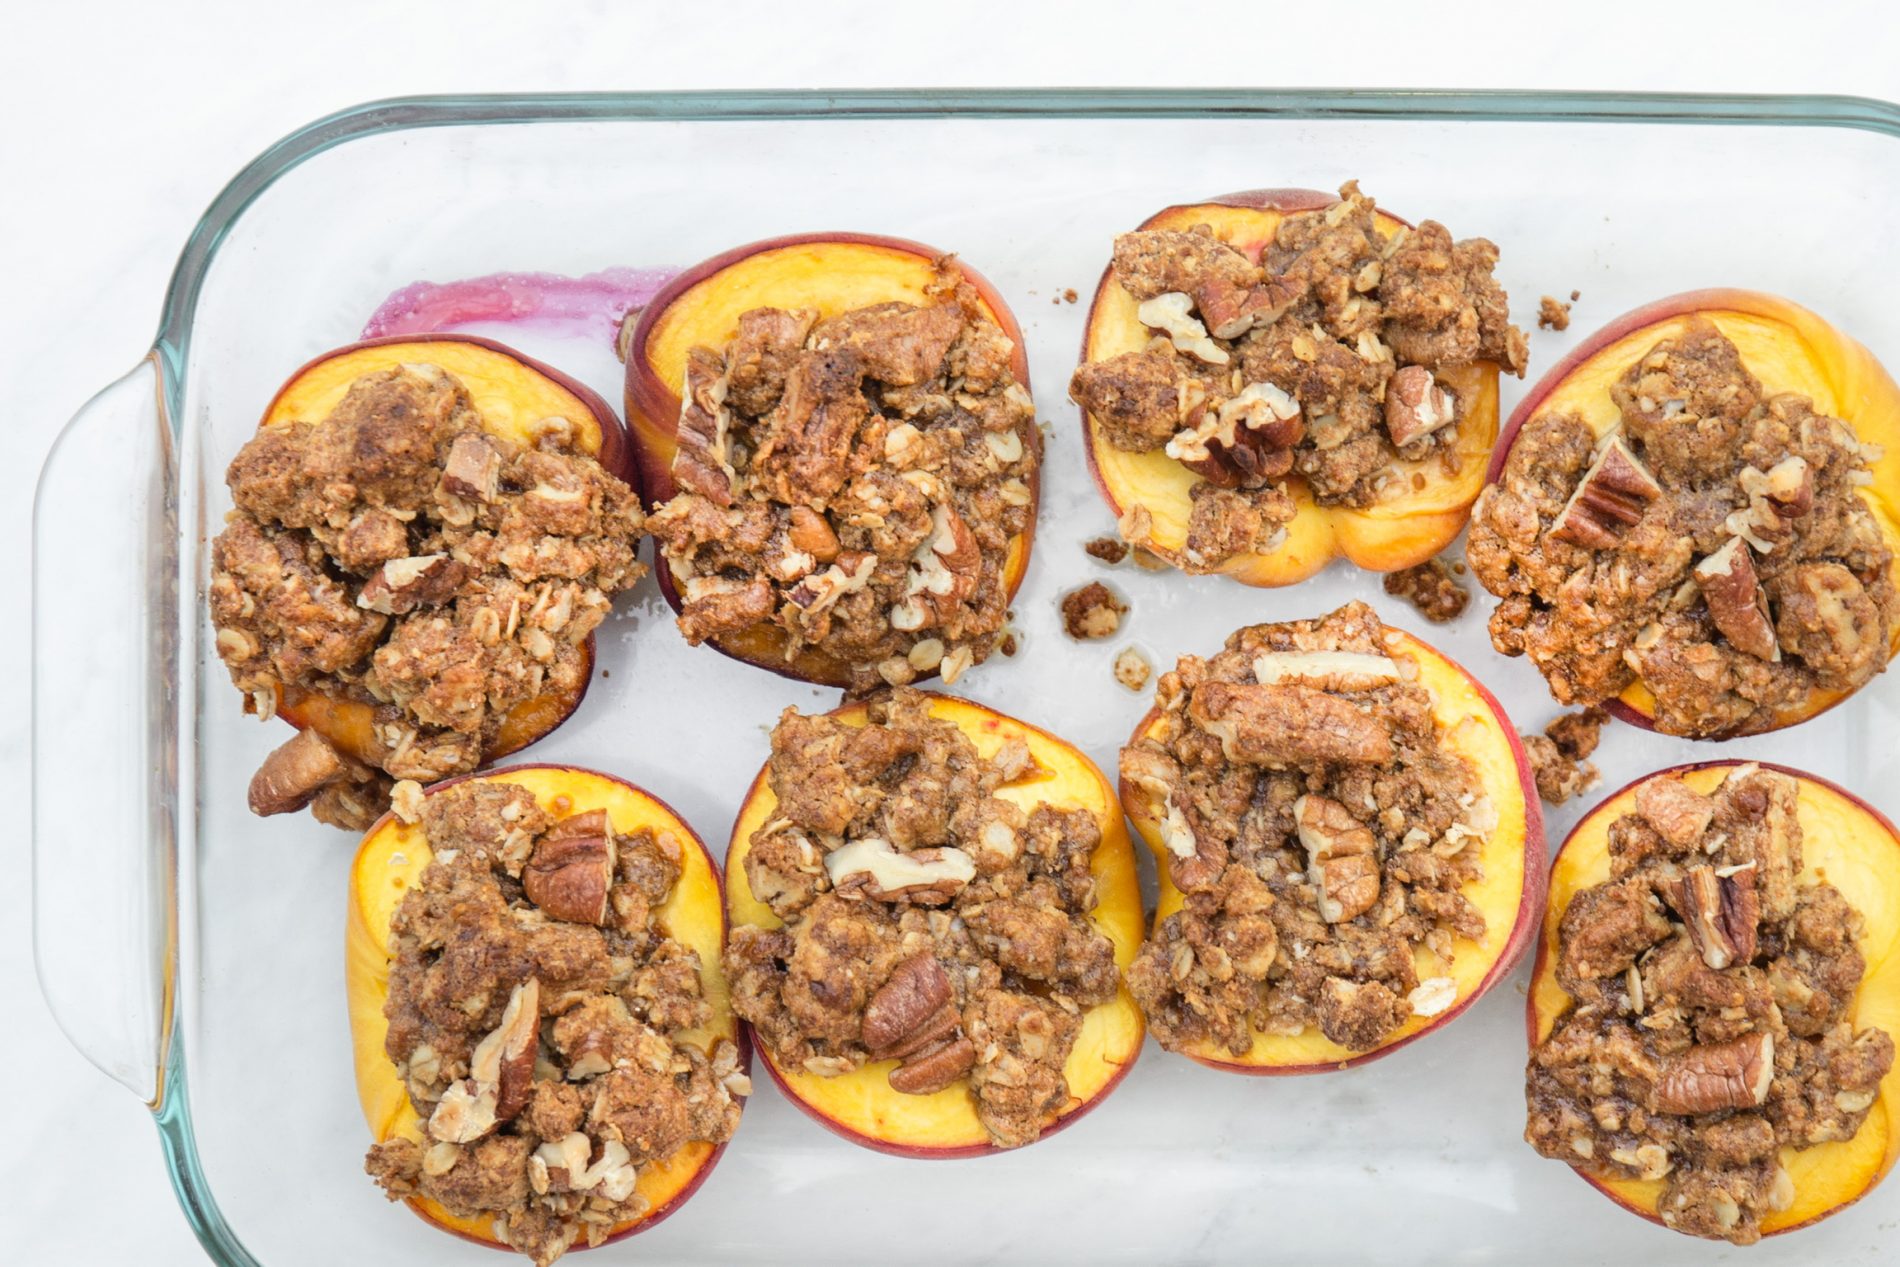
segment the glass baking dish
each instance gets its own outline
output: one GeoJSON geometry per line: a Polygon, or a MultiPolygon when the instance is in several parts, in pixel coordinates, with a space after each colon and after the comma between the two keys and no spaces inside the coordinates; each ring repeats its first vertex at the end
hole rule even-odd
{"type": "MultiPolygon", "coordinates": [[[[1472,667],[1529,731],[1556,712],[1534,671],[1489,650],[1483,597],[1452,627],[1435,628],[1344,565],[1287,591],[1122,568],[1107,576],[1133,603],[1123,637],[1081,647],[1060,634],[1055,597],[1101,571],[1080,548],[1113,524],[1089,481],[1066,391],[1087,301],[1114,235],[1166,203],[1262,185],[1331,188],[1353,176],[1393,211],[1496,240],[1518,323],[1529,327],[1540,294],[1581,293],[1569,334],[1533,334],[1533,378],[1586,331],[1644,300],[1703,285],[1750,286],[1793,296],[1900,364],[1900,316],[1880,287],[1900,271],[1900,239],[1879,229],[1880,208],[1900,203],[1900,107],[1856,99],[1510,94],[1022,91],[628,95],[401,100],[363,106],[315,123],[263,153],[219,195],[185,247],[151,355],[75,417],[41,474],[36,521],[35,892],[40,975],[51,1006],[81,1052],[151,1105],[181,1208],[219,1263],[497,1262],[384,1201],[360,1170],[368,1139],[353,1090],[340,954],[349,838],[301,817],[252,819],[242,792],[255,763],[288,732],[242,717],[201,614],[207,543],[227,504],[221,473],[281,378],[314,353],[352,340],[386,294],[415,279],[688,264],[731,245],[802,229],[892,233],[959,252],[995,282],[1021,319],[1050,444],[1036,556],[1014,610],[1023,650],[971,673],[954,688],[1080,742],[1105,769],[1147,702],[1113,683],[1112,655],[1131,641],[1160,663],[1213,648],[1238,623],[1313,615],[1358,596],[1472,667]]],[[[588,1261],[882,1261],[938,1257],[1144,1263],[1160,1260],[1702,1262],[1738,1256],[1633,1219],[1522,1143],[1523,968],[1453,1026],[1380,1062],[1335,1076],[1253,1080],[1212,1073],[1153,1047],[1107,1104],[1073,1129],[1013,1155],[931,1164],[877,1155],[828,1136],[762,1082],[723,1165],[679,1216],[588,1261]]],[[[601,631],[598,679],[581,713],[528,755],[616,771],[665,795],[719,852],[779,710],[829,707],[835,696],[684,645],[649,579],[601,631]]],[[[1799,730],[1714,747],[1613,727],[1598,757],[1607,789],[1660,766],[1718,755],[1770,758],[1819,771],[1900,816],[1900,756],[1892,744],[1900,684],[1891,675],[1799,730]]],[[[1900,1181],[1819,1226],[1747,1250],[1751,1263],[1893,1261],[1900,1181]]],[[[604,331],[505,323],[482,326],[618,398],[619,373],[604,331]]],[[[1553,848],[1584,805],[1549,815],[1553,848]]]]}

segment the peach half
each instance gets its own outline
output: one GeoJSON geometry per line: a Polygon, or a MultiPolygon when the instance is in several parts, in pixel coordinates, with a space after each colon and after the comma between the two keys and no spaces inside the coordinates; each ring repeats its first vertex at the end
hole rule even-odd
{"type": "MultiPolygon", "coordinates": [[[[1436,371],[1436,380],[1455,392],[1467,409],[1452,449],[1419,462],[1394,464],[1398,478],[1413,485],[1412,491],[1367,508],[1319,507],[1304,479],[1290,475],[1285,484],[1298,509],[1281,545],[1269,553],[1237,553],[1217,570],[1251,586],[1276,587],[1301,582],[1341,555],[1362,569],[1387,572],[1414,566],[1436,555],[1457,537],[1480,490],[1499,424],[1499,367],[1490,361],[1436,371]]],[[[1154,526],[1146,548],[1177,567],[1182,566],[1191,512],[1190,490],[1200,477],[1159,450],[1134,454],[1109,445],[1095,419],[1082,412],[1086,453],[1096,484],[1118,519],[1136,505],[1146,508],[1154,526]]],[[[1207,224],[1218,238],[1257,262],[1286,216],[1335,205],[1334,195],[1299,189],[1265,189],[1168,207],[1145,220],[1138,228],[1183,230],[1207,224]]],[[[1081,356],[1085,363],[1143,349],[1151,335],[1137,318],[1137,302],[1117,283],[1111,268],[1105,270],[1088,312],[1081,356]]],[[[1388,238],[1409,223],[1381,210],[1377,215],[1378,230],[1388,238]]]]}
{"type": "MultiPolygon", "coordinates": [[[[468,392],[486,430],[521,448],[532,444],[548,418],[566,419],[575,450],[595,457],[605,469],[640,492],[639,474],[625,428],[605,399],[578,382],[495,341],[468,335],[433,334],[395,336],[361,342],[320,355],[295,372],[279,390],[265,411],[259,428],[326,417],[361,376],[407,364],[433,364],[456,378],[468,392]]],[[[344,756],[374,766],[373,708],[357,700],[341,700],[293,686],[278,687],[276,714],[299,729],[313,729],[344,756]]],[[[583,648],[589,667],[576,688],[550,691],[517,704],[504,718],[484,757],[487,762],[511,755],[556,729],[579,705],[590,679],[594,645],[591,636],[583,648]]]]}
{"type": "MultiPolygon", "coordinates": [[[[1293,1036],[1254,1031],[1251,1051],[1238,1057],[1216,1042],[1206,1040],[1182,1049],[1194,1061],[1227,1072],[1257,1075],[1324,1073],[1362,1064],[1388,1054],[1455,1019],[1507,975],[1531,946],[1544,892],[1546,846],[1541,807],[1527,755],[1500,704],[1468,671],[1409,633],[1387,629],[1388,655],[1417,669],[1417,682],[1432,692],[1434,713],[1446,746],[1469,762],[1496,811],[1497,825],[1482,842],[1482,878],[1461,890],[1483,915],[1487,926],[1480,942],[1456,938],[1454,963],[1447,969],[1430,949],[1415,948],[1420,978],[1449,975],[1457,988],[1453,1004],[1431,1018],[1410,1017],[1373,1049],[1358,1052],[1329,1040],[1314,1027],[1293,1036]]],[[[1156,858],[1160,892],[1153,927],[1185,905],[1185,896],[1172,880],[1163,826],[1167,810],[1154,793],[1123,779],[1120,796],[1129,817],[1156,858]]],[[[1152,709],[1133,732],[1137,740],[1153,732],[1161,719],[1152,709]]]]}
{"type": "MultiPolygon", "coordinates": [[[[1867,349],[1812,312],[1780,296],[1739,289],[1707,289],[1670,296],[1626,313],[1594,333],[1557,363],[1526,394],[1506,424],[1485,479],[1494,483],[1500,478],[1514,441],[1530,418],[1548,412],[1575,412],[1601,437],[1621,421],[1609,392],[1610,386],[1659,341],[1680,335],[1695,317],[1706,319],[1736,346],[1744,363],[1769,393],[1795,392],[1809,397],[1816,411],[1845,421],[1865,443],[1879,446],[1882,455],[1872,465],[1873,482],[1860,491],[1895,555],[1896,580],[1900,580],[1900,387],[1867,349]]],[[[1618,719],[1652,730],[1654,698],[1639,681],[1606,706],[1618,719]]],[[[1762,733],[1802,722],[1841,702],[1846,692],[1818,689],[1802,705],[1785,711],[1750,733],[1762,733]]],[[[1892,652],[1900,652],[1900,628],[1894,629],[1892,652]]]]}
{"type": "MultiPolygon", "coordinates": [[[[378,1143],[400,1135],[420,1142],[423,1127],[400,1076],[384,1050],[390,965],[389,932],[397,908],[434,857],[423,829],[386,813],[364,837],[351,866],[345,934],[345,979],[358,1095],[370,1130],[378,1143]]],[[[461,776],[430,786],[429,795],[471,778],[528,788],[543,807],[560,816],[604,808],[616,833],[667,832],[682,844],[681,874],[671,894],[653,916],[668,935],[699,954],[701,987],[713,1013],[708,1025],[679,1036],[707,1053],[722,1038],[738,1045],[742,1068],[749,1068],[748,1046],[732,1009],[719,962],[726,929],[719,870],[700,838],[668,805],[638,787],[608,775],[572,767],[524,764],[479,775],[461,776]]],[[[726,1147],[693,1140],[667,1159],[641,1167],[636,1190],[651,1203],[645,1214],[614,1227],[609,1238],[616,1240],[651,1227],[678,1209],[706,1179],[726,1147]]],[[[506,1249],[491,1231],[491,1219],[459,1217],[432,1199],[417,1197],[406,1202],[423,1219],[469,1240],[506,1249]]]]}
{"type": "MultiPolygon", "coordinates": [[[[1855,1028],[1873,1026],[1900,1034],[1900,838],[1893,824],[1865,802],[1824,779],[1795,770],[1760,763],[1798,781],[1796,809],[1803,836],[1804,882],[1822,879],[1835,886],[1866,921],[1860,947],[1867,965],[1851,1018],[1855,1028]]],[[[1527,1005],[1527,1032],[1532,1048],[1547,1038],[1573,1001],[1556,978],[1560,921],[1575,893],[1610,879],[1609,828],[1618,818],[1634,812],[1636,788],[1654,779],[1681,777],[1691,789],[1707,794],[1715,789],[1740,762],[1722,760],[1665,770],[1633,783],[1605,799],[1579,822],[1555,855],[1527,1005]]],[[[1766,1236],[1812,1224],[1859,1199],[1889,1172],[1900,1155],[1900,1068],[1899,1064],[1883,1080],[1878,1097],[1854,1138],[1796,1150],[1784,1149],[1779,1160],[1795,1181],[1791,1207],[1764,1216],[1760,1230],[1766,1236]]],[[[1579,1175],[1618,1204],[1652,1222],[1661,1222],[1656,1209],[1665,1181],[1599,1177],[1578,1169],[1579,1175]]]]}
{"type": "MultiPolygon", "coordinates": [[[[684,271],[657,294],[640,315],[626,343],[625,410],[647,496],[658,505],[678,492],[672,471],[686,360],[693,347],[723,348],[735,335],[740,314],[758,307],[814,309],[824,319],[870,305],[893,302],[925,305],[943,253],[929,246],[894,238],[848,233],[825,233],[782,237],[738,247],[684,271]]],[[[785,632],[776,625],[766,623],[709,640],[727,655],[787,676],[821,685],[844,686],[849,667],[821,650],[807,648],[788,661],[785,632]]],[[[1017,321],[993,285],[960,260],[949,261],[978,294],[984,311],[1014,343],[1013,369],[1018,382],[1029,389],[1027,356],[1017,321]]],[[[1039,478],[1031,477],[1031,527],[1012,540],[1004,566],[1005,593],[1012,598],[1022,582],[1031,551],[1039,478]]],[[[663,554],[656,551],[655,574],[667,602],[678,612],[682,599],[663,554]]],[[[1031,421],[1020,429],[1021,440],[1033,452],[1041,452],[1041,433],[1031,421]]]]}
{"type": "MultiPolygon", "coordinates": [[[[1098,899],[1089,921],[1112,942],[1118,968],[1127,968],[1143,938],[1141,899],[1133,849],[1112,788],[1097,767],[1078,749],[1043,730],[963,699],[935,696],[930,715],[954,723],[986,759],[1013,737],[1026,741],[1034,761],[1028,774],[996,792],[1027,810],[1038,804],[1089,810],[1100,823],[1101,840],[1090,861],[1098,899]]],[[[762,1045],[760,1061],[786,1096],[806,1114],[840,1136],[876,1151],[919,1158],[969,1157],[997,1152],[975,1110],[965,1079],[930,1095],[908,1095],[892,1090],[887,1079],[897,1060],[873,1061],[850,1073],[829,1077],[779,1065],[762,1045]]],[[[1069,1125],[1102,1101],[1134,1065],[1146,1031],[1139,1008],[1124,985],[1115,999],[1088,1010],[1064,1070],[1071,1098],[1043,1130],[1043,1137],[1069,1125]]],[[[742,804],[727,851],[726,890],[733,924],[775,929],[782,924],[770,907],[753,896],[744,863],[753,834],[771,818],[778,800],[761,770],[742,804]]],[[[864,725],[866,706],[852,703],[831,714],[849,724],[864,725]]]]}

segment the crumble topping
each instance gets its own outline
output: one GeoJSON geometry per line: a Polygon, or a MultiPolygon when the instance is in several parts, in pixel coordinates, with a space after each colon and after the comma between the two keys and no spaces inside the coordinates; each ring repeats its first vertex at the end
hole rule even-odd
{"type": "Polygon", "coordinates": [[[1403,598],[1433,623],[1445,623],[1455,619],[1463,613],[1469,602],[1469,591],[1454,572],[1454,568],[1439,558],[1433,558],[1413,567],[1386,574],[1383,581],[1384,592],[1391,596],[1403,598]]]}
{"type": "Polygon", "coordinates": [[[1765,393],[1728,338],[1699,318],[1679,336],[1662,339],[1610,387],[1621,424],[1601,439],[1574,413],[1540,413],[1520,433],[1498,484],[1486,489],[1474,508],[1467,559],[1481,583],[1502,600],[1489,622],[1494,646],[1507,655],[1530,655],[1562,704],[1601,704],[1639,681],[1655,696],[1655,725],[1668,734],[1710,738],[1762,729],[1821,690],[1853,691],[1885,667],[1897,613],[1891,550],[1858,487],[1871,479],[1868,453],[1845,422],[1816,413],[1804,395],[1765,393]]]}
{"type": "Polygon", "coordinates": [[[1111,566],[1118,565],[1128,557],[1130,547],[1126,543],[1116,538],[1105,536],[1091,539],[1083,544],[1087,554],[1105,564],[1111,566]]]}
{"type": "Polygon", "coordinates": [[[736,335],[724,349],[694,348],[688,358],[673,475],[681,490],[648,523],[681,590],[680,628],[693,644],[764,624],[784,631],[788,659],[811,647],[848,665],[848,689],[856,695],[940,669],[947,682],[994,651],[1006,618],[1004,567],[1010,541],[1030,526],[1038,451],[1031,396],[1012,371],[1013,342],[985,312],[975,291],[944,259],[925,306],[882,303],[820,321],[814,311],[759,308],[741,314],[736,335]]]}
{"type": "MultiPolygon", "coordinates": [[[[1540,300],[1540,306],[1537,324],[1539,328],[1562,332],[1569,328],[1571,304],[1561,301],[1550,295],[1543,295],[1540,300]]],[[[1572,299],[1576,299],[1576,292],[1572,291],[1572,299]]]]}
{"type": "Polygon", "coordinates": [[[1833,886],[1802,878],[1802,830],[1796,814],[1797,783],[1787,776],[1748,765],[1736,767],[1712,795],[1700,795],[1676,777],[1657,777],[1637,788],[1635,809],[1609,827],[1610,879],[1575,893],[1561,919],[1556,973],[1574,1002],[1531,1056],[1527,1072],[1528,1140],[1541,1153],[1601,1176],[1666,1180],[1656,1212],[1674,1230],[1743,1245],[1759,1240],[1762,1216],[1789,1206],[1796,1193],[1778,1152],[1855,1136],[1893,1060],[1893,1039],[1879,1028],[1854,1029],[1854,1001],[1866,965],[1856,945],[1863,919],[1833,886]]]}
{"type": "Polygon", "coordinates": [[[391,1199],[430,1197],[461,1217],[493,1216],[496,1235],[543,1267],[580,1239],[599,1245],[617,1224],[644,1214],[648,1201],[635,1190],[642,1167],[664,1161],[692,1140],[716,1144],[731,1138],[748,1088],[735,1045],[722,1039],[708,1052],[682,1034],[709,1021],[697,952],[669,936],[657,914],[679,878],[682,843],[668,833],[616,834],[601,808],[557,817],[519,785],[471,780],[425,798],[419,814],[433,858],[392,918],[386,1048],[423,1123],[421,1138],[394,1137],[371,1147],[365,1168],[391,1199]]]}
{"type": "Polygon", "coordinates": [[[1117,655],[1113,663],[1114,676],[1119,683],[1130,691],[1139,692],[1146,686],[1152,673],[1152,667],[1146,655],[1136,647],[1130,646],[1122,649],[1117,655]]]}
{"type": "Polygon", "coordinates": [[[1542,735],[1519,735],[1531,764],[1540,799],[1551,805],[1558,805],[1595,787],[1600,782],[1600,773],[1587,759],[1596,750],[1602,725],[1608,720],[1608,713],[1593,707],[1574,714],[1565,714],[1548,723],[1542,735]]]}
{"type": "Polygon", "coordinates": [[[1483,937],[1486,917],[1459,890],[1482,876],[1481,842],[1496,816],[1474,769],[1447,745],[1412,662],[1391,656],[1385,627],[1367,605],[1354,602],[1319,620],[1255,625],[1238,630],[1212,659],[1183,656],[1156,686],[1161,727],[1121,751],[1122,778],[1160,798],[1170,877],[1187,898],[1184,909],[1167,917],[1128,970],[1129,985],[1164,1048],[1210,1040],[1237,1056],[1251,1051],[1255,1032],[1294,1036],[1316,1026],[1329,1040],[1356,1051],[1372,1049],[1412,1015],[1436,1015],[1456,998],[1449,972],[1461,940],[1483,937]]]}
{"type": "Polygon", "coordinates": [[[1065,632],[1070,638],[1080,641],[1104,639],[1112,636],[1119,630],[1122,618],[1129,609],[1127,603],[1101,582],[1092,582],[1064,594],[1059,602],[1065,632]]]}
{"type": "Polygon", "coordinates": [[[646,570],[635,558],[644,518],[633,490],[571,444],[568,420],[549,418],[532,448],[489,434],[464,385],[437,366],[408,364],[359,377],[328,417],[261,429],[239,450],[226,474],[235,505],[213,546],[208,597],[217,650],[252,710],[269,717],[280,685],[373,708],[370,767],[339,753],[312,731],[304,730],[270,757],[252,787],[252,807],[262,814],[311,807],[321,821],[361,831],[386,809],[392,780],[434,781],[475,768],[510,708],[543,694],[578,694],[589,664],[583,645],[608,612],[612,595],[631,586],[646,570]]]}
{"type": "Polygon", "coordinates": [[[1116,239],[1112,271],[1153,336],[1146,348],[1078,367],[1070,384],[1070,397],[1089,411],[1109,445],[1131,452],[1163,451],[1197,475],[1185,559],[1189,571],[1211,571],[1237,553],[1270,551],[1279,544],[1296,508],[1284,485],[1290,474],[1303,477],[1321,506],[1367,507],[1410,488],[1393,479],[1392,464],[1449,450],[1468,404],[1434,378],[1438,370],[1488,359],[1521,376],[1527,360],[1527,338],[1508,321],[1507,297],[1492,276],[1498,250],[1483,238],[1456,242],[1435,220],[1384,238],[1376,228],[1374,203],[1349,181],[1333,207],[1286,216],[1257,265],[1202,224],[1189,230],[1137,230],[1116,239]]]}
{"type": "Polygon", "coordinates": [[[1119,981],[1111,943],[1086,918],[1097,902],[1089,863],[1101,833],[1093,813],[1041,803],[1027,812],[994,792],[1038,771],[1026,743],[1015,739],[986,761],[954,724],[928,716],[931,695],[902,688],[871,701],[869,723],[860,727],[787,709],[774,730],[767,778],[778,799],[777,815],[753,834],[744,864],[751,890],[785,922],[783,928],[736,927],[723,960],[737,1008],[781,1066],[825,1076],[851,1072],[870,1060],[899,1059],[888,1080],[901,1093],[928,1094],[963,1082],[993,1142],[1011,1148],[1036,1140],[1070,1100],[1063,1068],[1080,1029],[1083,1010],[1115,998],[1119,981]]]}

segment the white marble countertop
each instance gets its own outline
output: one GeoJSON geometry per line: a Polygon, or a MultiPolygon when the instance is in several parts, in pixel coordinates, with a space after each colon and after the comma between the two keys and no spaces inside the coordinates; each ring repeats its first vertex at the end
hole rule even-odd
{"type": "MultiPolygon", "coordinates": [[[[9,420],[0,430],[0,469],[15,470],[22,491],[0,502],[0,592],[23,592],[29,571],[29,483],[62,421],[147,349],[173,260],[204,205],[239,166],[278,137],[317,116],[365,99],[418,92],[915,85],[921,66],[933,82],[963,86],[1101,85],[1507,87],[1852,93],[1900,100],[1900,14],[1881,0],[1800,7],[1801,26],[1770,25],[1787,7],[1762,0],[1596,3],[1565,22],[1553,6],[1357,1],[1350,59],[1327,50],[1327,5],[1261,21],[1257,38],[1206,40],[1225,13],[1151,4],[1048,5],[972,0],[952,9],[876,2],[796,7],[779,0],[730,0],[714,9],[607,1],[534,6],[514,0],[439,0],[399,5],[356,0],[281,6],[189,0],[163,5],[96,2],[12,6],[0,55],[0,385],[9,420]]],[[[146,1110],[72,1051],[42,1003],[32,975],[28,835],[18,830],[0,855],[16,882],[0,887],[0,1085],[9,1089],[14,1136],[0,1157],[12,1217],[1,1259],[17,1263],[190,1263],[200,1252],[173,1200],[146,1110]]],[[[20,672],[0,694],[0,782],[10,803],[23,803],[28,783],[27,680],[20,672]]],[[[27,622],[0,623],[7,658],[27,656],[27,622]]]]}

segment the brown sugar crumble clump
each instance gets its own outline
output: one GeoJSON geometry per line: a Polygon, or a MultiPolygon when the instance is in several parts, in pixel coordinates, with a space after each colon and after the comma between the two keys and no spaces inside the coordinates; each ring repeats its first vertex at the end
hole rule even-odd
{"type": "Polygon", "coordinates": [[[1601,726],[1609,719],[1606,711],[1593,707],[1574,714],[1565,714],[1550,722],[1542,735],[1520,735],[1531,764],[1540,799],[1556,806],[1596,786],[1600,780],[1599,771],[1586,760],[1597,748],[1601,726]]]}
{"type": "Polygon", "coordinates": [[[386,1048],[423,1123],[421,1140],[396,1136],[371,1147],[365,1168],[391,1199],[429,1197],[461,1218],[490,1217],[504,1242],[544,1267],[578,1240],[597,1246],[616,1223],[641,1216],[648,1204],[635,1188],[642,1167],[664,1162],[692,1141],[720,1144],[732,1136],[748,1086],[735,1045],[722,1039],[709,1051],[681,1036],[709,1018],[696,952],[669,936],[656,916],[679,878],[682,843],[667,833],[616,834],[604,809],[556,817],[520,786],[472,780],[426,797],[419,815],[433,859],[392,917],[386,1048]]]}
{"type": "Polygon", "coordinates": [[[1493,276],[1498,250],[1485,239],[1456,240],[1435,220],[1384,237],[1377,226],[1374,203],[1350,181],[1330,208],[1287,215],[1257,263],[1201,226],[1189,231],[1137,230],[1117,238],[1111,272],[1153,335],[1147,347],[1077,368],[1069,395],[1088,412],[1108,444],[1129,452],[1163,451],[1197,476],[1185,556],[1189,571],[1212,572],[1234,555],[1276,548],[1296,512],[1287,477],[1300,475],[1321,506],[1368,507],[1411,488],[1393,475],[1395,464],[1450,451],[1470,403],[1435,378],[1437,371],[1488,359],[1521,376],[1528,359],[1526,335],[1509,322],[1507,297],[1493,276]]]}
{"type": "Polygon", "coordinates": [[[1112,667],[1117,681],[1130,691],[1138,692],[1146,687],[1152,672],[1152,667],[1147,657],[1137,648],[1131,646],[1123,649],[1118,653],[1112,667]]]}
{"type": "Polygon", "coordinates": [[[1540,307],[1537,323],[1539,328],[1562,332],[1568,329],[1570,322],[1570,304],[1561,301],[1549,295],[1543,295],[1540,300],[1540,307]]]}
{"type": "Polygon", "coordinates": [[[1118,538],[1108,537],[1098,537],[1088,541],[1083,545],[1086,553],[1098,560],[1111,566],[1119,564],[1127,558],[1129,553],[1129,546],[1118,538]]]}
{"type": "Polygon", "coordinates": [[[1087,919],[1097,900],[1089,861],[1100,840],[1100,824],[1091,812],[1039,803],[1026,811],[995,792],[1038,771],[1027,744],[1014,739],[986,761],[956,725],[930,716],[930,695],[903,688],[870,701],[867,726],[786,710],[774,731],[767,777],[779,803],[776,816],[753,835],[743,864],[751,891],[785,923],[781,929],[734,928],[724,960],[736,1008],[780,1065],[824,1076],[853,1072],[871,1059],[902,1058],[888,1080],[899,1093],[923,1095],[963,1087],[994,1144],[1011,1148],[1035,1141],[1070,1099],[1064,1068],[1087,1009],[1115,998],[1119,982],[1112,943],[1087,919]]]}
{"type": "Polygon", "coordinates": [[[1241,628],[1211,660],[1186,655],[1156,686],[1160,726],[1121,751],[1121,779],[1160,799],[1170,877],[1186,896],[1184,909],[1166,918],[1127,972],[1130,987],[1164,1048],[1211,1040],[1238,1056],[1251,1050],[1255,1032],[1292,1036],[1313,1028],[1353,1052],[1374,1048],[1409,1017],[1441,1013],[1456,997],[1449,975],[1419,976],[1420,949],[1448,975],[1461,941],[1482,938],[1486,918],[1461,890],[1481,877],[1478,842],[1495,826],[1496,813],[1469,763],[1444,743],[1429,693],[1414,680],[1416,666],[1391,656],[1384,627],[1368,606],[1354,602],[1322,619],[1241,628]]]}
{"type": "Polygon", "coordinates": [[[1542,412],[1524,426],[1498,483],[1485,489],[1474,509],[1466,557],[1481,583],[1502,600],[1490,619],[1492,642],[1504,654],[1531,656],[1560,704],[1601,704],[1639,682],[1655,697],[1654,723],[1665,733],[1707,738],[1758,731],[1808,702],[1817,691],[1852,692],[1884,668],[1899,604],[1892,577],[1892,553],[1859,489],[1870,480],[1870,455],[1846,423],[1817,413],[1804,395],[1767,393],[1716,326],[1697,318],[1681,335],[1661,340],[1609,387],[1621,423],[1601,438],[1575,413],[1542,412]]]}
{"type": "Polygon", "coordinates": [[[1129,611],[1127,603],[1101,582],[1093,582],[1066,593],[1061,599],[1060,606],[1065,633],[1075,640],[1097,640],[1111,637],[1119,630],[1122,617],[1129,611]]]}
{"type": "Polygon", "coordinates": [[[463,383],[433,365],[409,364],[360,377],[327,417],[260,429],[240,450],[226,473],[235,506],[214,543],[208,599],[218,652],[254,712],[271,715],[279,689],[294,688],[373,709],[366,765],[337,751],[311,730],[302,731],[270,757],[252,787],[253,809],[265,814],[310,806],[319,820],[361,831],[386,809],[393,780],[432,781],[474,769],[511,708],[545,694],[576,696],[589,669],[585,641],[607,615],[613,594],[632,586],[645,570],[635,557],[644,519],[635,492],[571,443],[567,420],[552,419],[535,444],[523,448],[489,432],[463,383]]]}
{"type": "Polygon", "coordinates": [[[1383,581],[1384,593],[1407,600],[1431,622],[1444,623],[1455,619],[1463,613],[1469,602],[1469,591],[1454,574],[1450,565],[1437,557],[1413,567],[1386,574],[1383,581]]]}
{"type": "Polygon", "coordinates": [[[1787,1207],[1797,1194],[1779,1152],[1854,1138],[1894,1060],[1893,1038],[1880,1028],[1854,1029],[1850,1017],[1866,964],[1857,945],[1863,919],[1829,883],[1804,878],[1796,782],[1786,776],[1743,764],[1708,796],[1672,776],[1659,776],[1637,788],[1634,809],[1609,827],[1610,879],[1574,894],[1561,918],[1556,974],[1573,1003],[1531,1055],[1527,1070],[1528,1140],[1541,1153],[1602,1176],[1663,1181],[1656,1212],[1667,1226],[1693,1235],[1745,1245],[1759,1240],[1763,1215],[1787,1207]]]}
{"type": "Polygon", "coordinates": [[[783,632],[788,659],[812,648],[847,665],[849,692],[860,694],[936,670],[947,682],[991,654],[1002,631],[1008,599],[1004,570],[1011,542],[1031,526],[1040,446],[1031,397],[1013,369],[1017,346],[986,312],[977,293],[947,259],[942,261],[927,304],[884,303],[821,319],[815,311],[760,308],[743,313],[726,348],[695,348],[688,357],[673,475],[681,489],[648,522],[683,596],[679,627],[693,644],[764,625],[783,632]]]}

